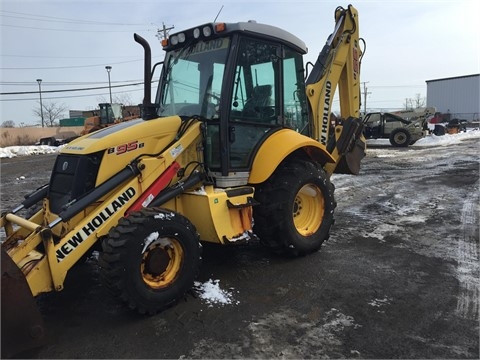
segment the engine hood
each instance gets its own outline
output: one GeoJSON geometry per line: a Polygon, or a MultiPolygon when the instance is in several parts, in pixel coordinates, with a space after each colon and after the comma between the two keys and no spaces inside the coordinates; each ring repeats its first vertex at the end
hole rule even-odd
{"type": "Polygon", "coordinates": [[[146,121],[141,119],[133,120],[108,127],[98,131],[79,138],[71,142],[60,151],[62,155],[66,154],[79,157],[88,157],[94,159],[101,159],[96,177],[96,183],[97,185],[103,182],[126,167],[134,159],[144,154],[157,154],[164,150],[175,138],[181,123],[180,117],[176,116],[159,118],[146,121]]]}
{"type": "Polygon", "coordinates": [[[159,118],[146,121],[141,119],[132,120],[107,127],[98,131],[81,137],[71,142],[61,150],[61,153],[81,155],[82,154],[89,154],[104,151],[108,154],[112,154],[121,155],[139,149],[144,153],[155,153],[159,151],[175,137],[181,122],[180,116],[171,116],[169,117],[159,118]],[[138,144],[135,150],[133,144],[138,144]]]}

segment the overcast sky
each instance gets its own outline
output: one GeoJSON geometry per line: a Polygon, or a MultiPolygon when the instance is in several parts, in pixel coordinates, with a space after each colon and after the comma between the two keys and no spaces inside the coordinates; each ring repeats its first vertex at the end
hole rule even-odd
{"type": "MultiPolygon", "coordinates": [[[[334,10],[338,5],[345,7],[350,3],[324,0],[284,1],[280,0],[246,1],[180,1],[146,0],[131,1],[113,0],[0,0],[1,50],[0,57],[0,93],[21,92],[37,92],[32,94],[0,95],[1,116],[0,123],[9,120],[26,124],[39,123],[32,110],[40,105],[37,79],[41,79],[43,101],[64,105],[67,109],[84,110],[96,108],[99,102],[109,101],[107,65],[113,66],[110,74],[112,86],[140,82],[143,76],[143,50],[133,39],[133,32],[149,40],[155,61],[163,60],[163,53],[157,37],[158,28],[174,26],[174,32],[214,20],[220,10],[218,21],[231,22],[254,20],[283,28],[305,41],[309,50],[305,61],[314,61],[334,26],[334,10]],[[50,90],[88,88],[106,87],[90,91],[54,93],[43,93],[50,90]]],[[[359,10],[360,36],[366,40],[367,48],[362,64],[361,79],[367,86],[367,110],[379,109],[390,110],[402,108],[406,98],[414,98],[417,94],[426,97],[426,80],[476,74],[480,72],[480,42],[478,32],[480,0],[426,0],[420,1],[398,0],[358,0],[350,2],[359,10]]],[[[136,104],[142,102],[142,86],[126,86],[112,89],[113,97],[136,104]]]]}

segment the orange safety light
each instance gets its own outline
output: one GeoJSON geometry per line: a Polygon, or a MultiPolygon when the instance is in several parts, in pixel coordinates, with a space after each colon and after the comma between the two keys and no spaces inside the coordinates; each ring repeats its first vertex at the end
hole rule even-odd
{"type": "Polygon", "coordinates": [[[168,45],[168,39],[163,39],[161,40],[161,44],[164,48],[165,47],[168,45]]]}
{"type": "Polygon", "coordinates": [[[226,24],[224,23],[219,23],[215,25],[215,31],[217,32],[221,32],[225,31],[226,27],[226,24]]]}

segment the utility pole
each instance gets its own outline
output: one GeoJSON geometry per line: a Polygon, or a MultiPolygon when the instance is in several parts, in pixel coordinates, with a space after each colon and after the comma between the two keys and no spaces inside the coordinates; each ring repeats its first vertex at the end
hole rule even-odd
{"type": "Polygon", "coordinates": [[[162,29],[157,29],[157,33],[156,37],[161,41],[165,39],[167,39],[168,33],[170,30],[174,29],[174,26],[168,27],[167,28],[163,22],[162,23],[162,29]]]}
{"type": "Polygon", "coordinates": [[[42,79],[36,79],[37,82],[39,87],[40,105],[41,120],[42,128],[44,127],[44,123],[43,106],[42,102],[41,85],[42,79]]]}
{"type": "Polygon", "coordinates": [[[364,100],[363,105],[364,103],[364,114],[366,114],[366,110],[367,106],[366,107],[367,101],[367,95],[372,93],[370,92],[368,92],[367,89],[366,84],[369,82],[362,82],[364,91],[363,89],[364,100]]]}
{"type": "Polygon", "coordinates": [[[105,66],[105,70],[106,69],[108,74],[109,88],[110,100],[110,104],[112,104],[112,100],[111,85],[110,74],[112,67],[110,66],[105,66]]]}

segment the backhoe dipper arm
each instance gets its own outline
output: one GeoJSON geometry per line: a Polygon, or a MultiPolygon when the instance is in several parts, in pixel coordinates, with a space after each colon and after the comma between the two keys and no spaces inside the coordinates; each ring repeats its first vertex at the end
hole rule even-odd
{"type": "MultiPolygon", "coordinates": [[[[336,22],[334,32],[330,35],[306,81],[306,90],[309,101],[312,130],[312,137],[319,141],[326,148],[329,139],[331,106],[337,86],[339,87],[339,95],[341,116],[344,120],[350,117],[359,118],[360,114],[360,61],[362,53],[359,47],[358,11],[350,4],[347,9],[338,6],[335,12],[335,18],[336,22]]],[[[333,154],[335,158],[339,154],[333,154]]]]}

